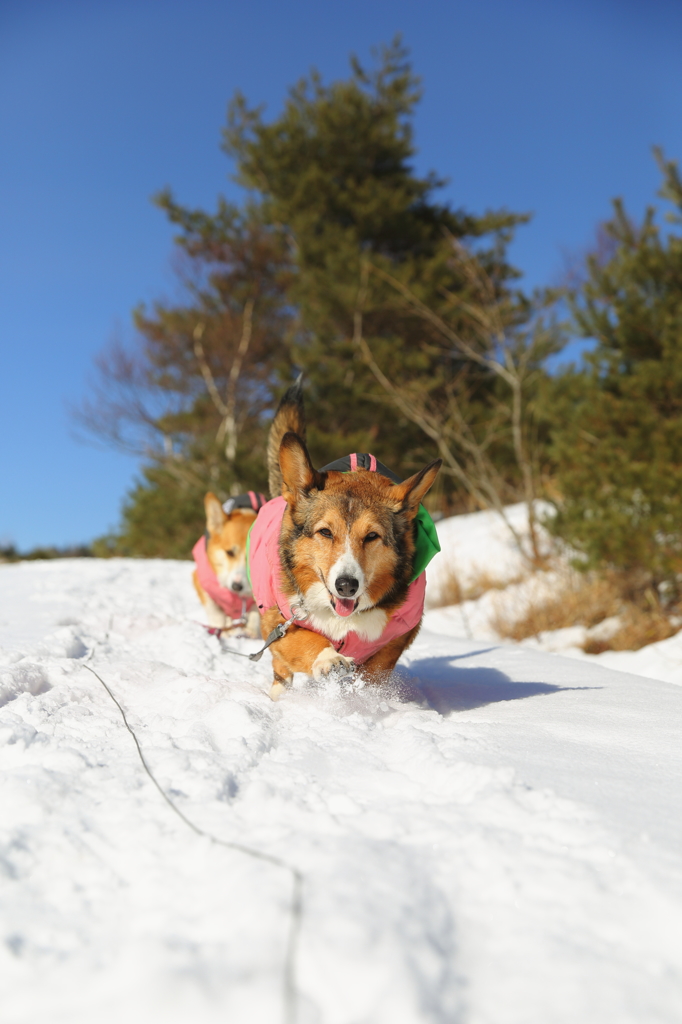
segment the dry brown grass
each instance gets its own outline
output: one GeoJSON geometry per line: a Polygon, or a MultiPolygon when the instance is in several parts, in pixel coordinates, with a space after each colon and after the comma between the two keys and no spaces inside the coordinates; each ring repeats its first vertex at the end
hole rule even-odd
{"type": "Polygon", "coordinates": [[[549,631],[580,625],[589,629],[616,615],[620,620],[620,626],[608,637],[588,638],[584,645],[586,653],[596,654],[609,650],[635,650],[673,635],[681,628],[663,612],[653,589],[639,585],[637,580],[623,574],[609,573],[602,574],[567,571],[558,581],[556,591],[551,597],[529,603],[518,617],[506,612],[498,612],[491,624],[501,637],[518,641],[549,631]]]}
{"type": "Polygon", "coordinates": [[[517,641],[545,632],[582,624],[588,628],[596,625],[611,616],[620,614],[622,602],[619,593],[610,580],[602,578],[583,576],[574,572],[566,572],[565,576],[558,582],[555,594],[548,598],[540,598],[527,604],[521,615],[512,617],[508,612],[499,611],[491,624],[500,636],[517,641]]]}
{"type": "Polygon", "coordinates": [[[621,627],[607,640],[588,638],[582,649],[588,654],[598,654],[608,650],[637,650],[652,643],[668,638],[679,631],[680,626],[672,623],[666,615],[659,611],[642,609],[635,605],[629,605],[623,615],[621,627]]]}
{"type": "Polygon", "coordinates": [[[468,600],[476,600],[489,590],[502,590],[511,584],[520,582],[523,577],[521,574],[512,578],[500,579],[483,570],[478,571],[469,577],[467,585],[463,586],[458,575],[453,569],[449,568],[446,574],[440,577],[440,582],[437,601],[431,607],[444,607],[459,604],[468,600]]]}

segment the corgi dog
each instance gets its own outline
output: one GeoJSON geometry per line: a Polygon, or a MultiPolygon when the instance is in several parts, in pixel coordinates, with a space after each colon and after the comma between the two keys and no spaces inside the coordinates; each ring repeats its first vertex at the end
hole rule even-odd
{"type": "Polygon", "coordinates": [[[209,626],[221,630],[242,627],[247,635],[255,637],[260,636],[260,617],[254,601],[246,567],[246,545],[248,533],[256,518],[259,509],[265,502],[265,496],[252,492],[229,499],[223,506],[213,493],[209,492],[205,495],[206,532],[192,550],[196,567],[193,576],[194,586],[204,607],[209,626]]]}
{"type": "Polygon", "coordinates": [[[420,504],[436,478],[443,460],[436,460],[402,483],[371,455],[352,455],[319,471],[313,467],[305,442],[305,418],[300,380],[284,394],[270,430],[268,453],[271,499],[260,512],[250,536],[249,570],[265,639],[276,626],[292,620],[283,636],[271,644],[274,679],[269,695],[276,700],[297,671],[319,679],[331,673],[346,675],[357,668],[368,681],[385,678],[419,632],[423,612],[425,584],[424,565],[439,549],[433,522],[420,504]]]}

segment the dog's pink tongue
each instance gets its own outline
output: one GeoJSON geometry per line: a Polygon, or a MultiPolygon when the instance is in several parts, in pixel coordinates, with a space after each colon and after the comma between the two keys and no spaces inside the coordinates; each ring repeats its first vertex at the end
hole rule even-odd
{"type": "Polygon", "coordinates": [[[353,613],[355,606],[355,601],[352,599],[346,599],[336,598],[335,605],[335,610],[340,616],[347,617],[353,613]]]}

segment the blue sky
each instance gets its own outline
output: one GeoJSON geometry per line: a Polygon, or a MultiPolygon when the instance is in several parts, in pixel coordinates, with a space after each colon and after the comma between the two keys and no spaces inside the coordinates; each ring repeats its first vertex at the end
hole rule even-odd
{"type": "Polygon", "coordinates": [[[478,212],[497,207],[534,212],[533,223],[521,230],[512,254],[529,287],[557,280],[568,257],[584,250],[615,195],[622,195],[636,216],[654,196],[659,180],[649,147],[660,143],[671,157],[682,157],[682,3],[653,0],[327,0],[249,1],[215,0],[0,0],[0,542],[14,541],[20,547],[88,541],[116,524],[123,496],[137,469],[134,459],[77,442],[67,408],[85,395],[93,357],[115,332],[129,332],[130,310],[139,302],[175,293],[170,257],[172,232],[148,197],[168,183],[184,204],[212,207],[219,191],[236,196],[219,142],[228,99],[237,88],[275,114],[290,85],[314,64],[327,79],[346,75],[351,50],[366,60],[371,47],[402,31],[426,91],[416,119],[417,167],[450,178],[443,195],[454,204],[478,212]]]}

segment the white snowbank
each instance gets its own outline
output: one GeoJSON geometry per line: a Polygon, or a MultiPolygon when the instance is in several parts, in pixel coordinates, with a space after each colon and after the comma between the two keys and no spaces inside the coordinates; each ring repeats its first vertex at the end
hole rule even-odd
{"type": "MultiPolygon", "coordinates": [[[[484,511],[442,519],[436,524],[442,551],[430,563],[428,574],[429,588],[428,603],[439,604],[441,600],[441,588],[453,573],[463,591],[467,591],[482,573],[501,582],[508,582],[523,574],[528,569],[511,531],[497,512],[484,511]]],[[[527,507],[524,503],[506,507],[505,514],[508,522],[517,535],[526,538],[528,533],[527,507]]],[[[551,506],[538,502],[537,515],[551,514],[551,506]]],[[[540,536],[546,541],[546,536],[540,527],[540,536]]]]}
{"type": "MultiPolygon", "coordinates": [[[[443,634],[504,642],[495,630],[495,620],[498,615],[511,620],[521,615],[528,606],[552,595],[562,580],[556,572],[539,572],[497,589],[488,590],[481,597],[455,605],[440,607],[442,583],[454,572],[465,589],[481,574],[503,584],[523,576],[528,569],[511,534],[496,512],[481,512],[446,519],[436,524],[442,549],[433,561],[433,571],[429,570],[425,626],[443,634]]],[[[584,660],[618,670],[682,685],[682,633],[635,651],[608,651],[598,655],[587,655],[581,648],[588,636],[593,639],[606,638],[618,628],[618,620],[609,619],[590,629],[580,626],[545,632],[521,642],[522,646],[584,660]]],[[[519,504],[506,509],[509,520],[521,536],[527,536],[527,515],[525,505],[519,504]]]]}
{"type": "Polygon", "coordinates": [[[106,1022],[278,1022],[283,1020],[283,961],[290,922],[291,879],[286,871],[197,836],[169,807],[148,778],[116,706],[84,664],[96,669],[124,706],[146,759],[163,790],[196,826],[296,864],[304,876],[303,913],[296,963],[297,1024],[631,1024],[682,1020],[682,747],[679,740],[681,688],[515,646],[422,633],[404,661],[399,685],[346,691],[301,679],[278,705],[268,700],[269,658],[256,665],[227,653],[192,620],[200,617],[187,563],[75,560],[0,567],[0,1001],[3,1024],[106,1022]]]}

